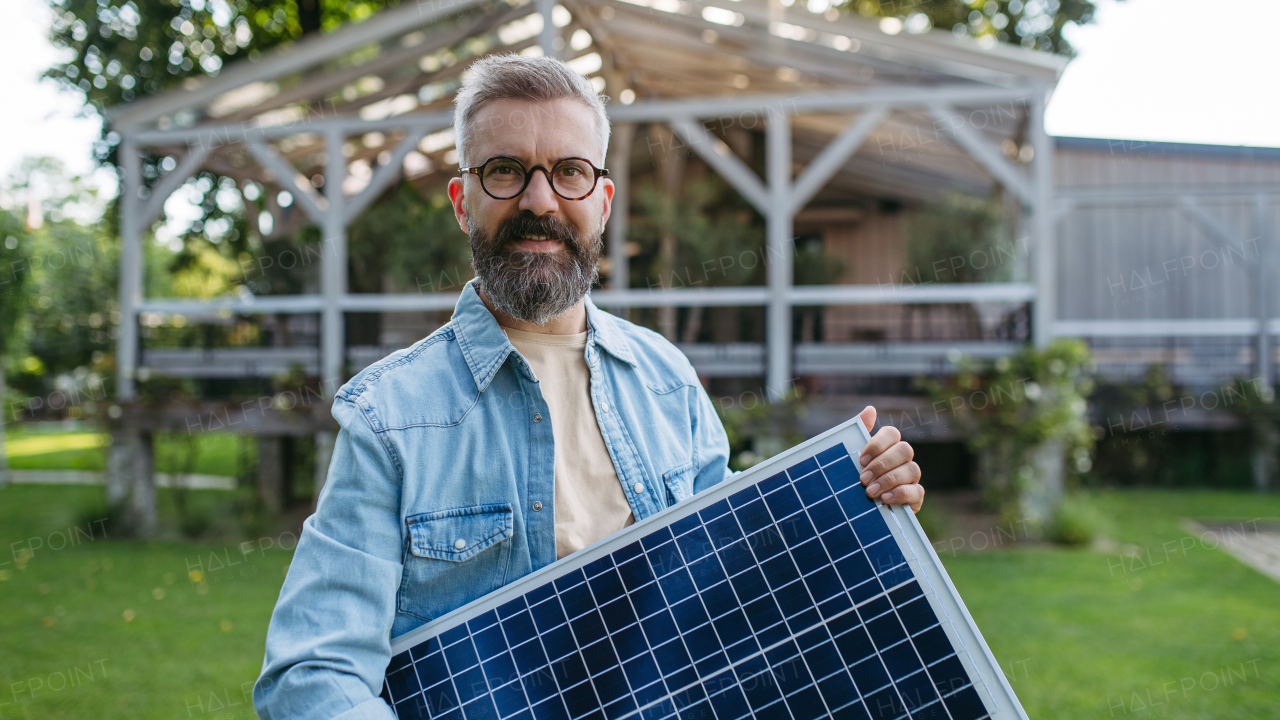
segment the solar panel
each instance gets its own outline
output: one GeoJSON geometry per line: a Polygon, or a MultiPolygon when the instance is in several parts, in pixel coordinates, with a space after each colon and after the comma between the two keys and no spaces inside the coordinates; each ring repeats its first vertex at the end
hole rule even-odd
{"type": "Polygon", "coordinates": [[[775,718],[782,720],[897,718],[967,720],[1027,717],[910,509],[871,502],[858,480],[858,457],[870,435],[857,417],[673,507],[394,640],[382,694],[401,720],[426,717],[447,720],[622,720],[775,718]]]}

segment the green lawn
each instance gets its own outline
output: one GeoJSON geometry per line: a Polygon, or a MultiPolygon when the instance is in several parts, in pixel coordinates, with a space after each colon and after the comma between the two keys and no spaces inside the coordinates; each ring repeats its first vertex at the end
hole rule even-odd
{"type": "MultiPolygon", "coordinates": [[[[1280,585],[1193,539],[1184,553],[1179,517],[1280,517],[1280,497],[1241,493],[1103,492],[1093,498],[1111,520],[1112,538],[1163,564],[1146,569],[1101,551],[1030,548],[942,557],[956,584],[1032,718],[1270,718],[1280,703],[1280,585]]],[[[265,630],[290,554],[275,548],[243,555],[235,540],[201,544],[80,539],[75,546],[49,551],[72,526],[86,527],[86,510],[100,498],[100,488],[12,486],[0,490],[0,542],[0,614],[0,718],[253,718],[245,694],[260,668],[265,630]],[[20,567],[10,554],[30,544],[33,537],[45,545],[20,567]],[[203,572],[204,593],[190,574],[203,572]],[[78,680],[53,691],[68,674],[78,680]],[[229,559],[241,564],[219,570],[229,559]]]]}
{"type": "Polygon", "coordinates": [[[1196,491],[1127,491],[1098,493],[1093,499],[1110,517],[1111,537],[1138,553],[1140,561],[1091,550],[1032,549],[943,557],[947,569],[1031,718],[1129,717],[1146,718],[1273,718],[1280,703],[1280,585],[1215,548],[1216,537],[1195,537],[1179,527],[1178,518],[1280,518],[1280,496],[1196,491]]]}
{"type": "MultiPolygon", "coordinates": [[[[50,470],[55,469],[102,471],[106,466],[104,449],[110,442],[108,434],[92,432],[30,432],[20,428],[5,433],[5,447],[10,467],[17,469],[50,470]]],[[[190,472],[201,474],[235,477],[236,473],[236,455],[238,436],[231,433],[206,433],[198,435],[166,434],[157,436],[155,441],[156,471],[165,473],[186,472],[193,454],[195,461],[190,472]]],[[[252,439],[240,441],[252,443],[252,439]]]]}

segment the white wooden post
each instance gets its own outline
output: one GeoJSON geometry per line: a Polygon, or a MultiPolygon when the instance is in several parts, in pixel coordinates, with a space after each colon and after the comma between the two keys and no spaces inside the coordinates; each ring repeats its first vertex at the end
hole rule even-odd
{"type": "Polygon", "coordinates": [[[539,43],[542,48],[545,57],[559,57],[559,53],[554,46],[554,41],[559,35],[558,30],[553,23],[553,11],[557,0],[536,0],[536,6],[543,19],[543,24],[539,38],[539,43]]]}
{"type": "Polygon", "coordinates": [[[345,342],[342,302],[347,292],[347,241],[343,186],[346,174],[346,161],[342,151],[345,135],[340,129],[334,128],[326,131],[326,166],[324,187],[327,204],[323,214],[321,276],[323,304],[322,316],[321,351],[322,388],[329,384],[335,389],[341,385],[345,342]]]}
{"type": "Polygon", "coordinates": [[[1042,88],[1029,101],[1030,120],[1029,131],[1033,150],[1034,200],[1031,211],[1035,247],[1033,280],[1036,287],[1036,294],[1033,313],[1033,340],[1036,348],[1045,348],[1052,342],[1056,315],[1056,278],[1055,271],[1056,257],[1053,158],[1054,152],[1053,141],[1044,128],[1044,114],[1048,96],[1048,88],[1042,88]]]}
{"type": "Polygon", "coordinates": [[[136,393],[134,377],[137,363],[138,337],[137,308],[142,299],[142,253],[139,220],[139,191],[142,185],[141,162],[137,142],[126,136],[121,145],[122,183],[119,206],[121,239],[119,286],[120,319],[118,328],[117,363],[117,398],[122,401],[133,400],[136,393]]]}
{"type": "Polygon", "coordinates": [[[767,308],[766,330],[767,344],[766,389],[769,399],[774,402],[782,398],[791,379],[791,308],[788,295],[792,283],[793,219],[791,200],[791,138],[789,116],[784,109],[769,113],[766,128],[766,172],[768,180],[767,244],[769,301],[767,308]]]}

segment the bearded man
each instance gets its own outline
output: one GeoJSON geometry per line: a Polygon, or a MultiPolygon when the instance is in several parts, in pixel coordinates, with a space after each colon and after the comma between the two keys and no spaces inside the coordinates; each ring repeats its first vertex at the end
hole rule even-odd
{"type": "MultiPolygon", "coordinates": [[[[337,391],[332,413],[341,427],[317,510],[306,522],[268,630],[263,671],[252,693],[262,719],[394,717],[379,695],[392,639],[727,479],[731,475],[726,433],[694,369],[677,348],[658,334],[598,310],[587,295],[594,283],[614,187],[603,168],[609,132],[603,101],[585,79],[556,59],[509,56],[488,57],[473,65],[456,97],[455,127],[461,174],[448,185],[458,223],[470,238],[475,279],[464,287],[450,322],[411,347],[366,368],[337,391]]],[[[868,496],[918,509],[924,496],[912,450],[891,427],[877,433],[862,455],[868,496]]],[[[860,415],[870,428],[875,411],[870,407],[860,415]]]]}

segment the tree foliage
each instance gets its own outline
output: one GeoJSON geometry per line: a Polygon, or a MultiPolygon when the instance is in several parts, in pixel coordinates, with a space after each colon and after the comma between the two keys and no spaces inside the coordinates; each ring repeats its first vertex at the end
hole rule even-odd
{"type": "Polygon", "coordinates": [[[891,32],[921,33],[933,28],[949,29],[957,37],[977,37],[980,42],[1017,44],[1025,47],[1066,55],[1072,54],[1072,48],[1063,35],[1064,28],[1070,24],[1082,25],[1091,21],[1096,10],[1096,0],[850,0],[844,6],[864,16],[888,18],[881,26],[891,32]]]}
{"type": "Polygon", "coordinates": [[[13,343],[13,339],[25,305],[24,287],[27,276],[27,259],[30,249],[26,230],[21,219],[15,213],[0,207],[0,354],[5,353],[13,343]]]}
{"type": "MultiPolygon", "coordinates": [[[[332,30],[346,23],[362,20],[391,4],[391,0],[135,0],[49,0],[54,17],[49,37],[54,46],[69,51],[69,59],[50,68],[44,74],[68,88],[83,94],[88,105],[99,110],[165,91],[187,79],[218,75],[225,64],[242,57],[252,57],[311,32],[332,30]]],[[[94,150],[100,162],[109,160],[118,138],[108,133],[94,150]]]]}
{"type": "Polygon", "coordinates": [[[0,209],[0,252],[4,275],[0,279],[0,350],[6,354],[7,381],[15,397],[48,398],[56,391],[63,393],[59,402],[75,404],[105,396],[104,380],[111,375],[116,306],[118,244],[111,230],[114,216],[82,223],[83,205],[93,205],[90,187],[79,177],[68,177],[60,162],[49,158],[24,159],[15,175],[22,180],[6,182],[0,195],[13,201],[10,207],[0,209]],[[30,216],[25,222],[18,217],[20,207],[30,216]],[[32,193],[41,199],[32,204],[32,193]]]}
{"type": "Polygon", "coordinates": [[[954,283],[979,282],[1003,282],[1012,279],[1016,247],[1003,210],[998,202],[950,192],[940,202],[926,206],[921,212],[905,220],[904,229],[908,240],[906,248],[907,272],[902,282],[931,282],[954,283]]]}
{"type": "Polygon", "coordinates": [[[679,197],[673,197],[651,182],[637,184],[633,201],[636,220],[628,231],[629,238],[637,244],[639,253],[631,262],[632,287],[731,286],[751,284],[763,274],[764,228],[744,200],[716,175],[687,181],[679,197]],[[663,235],[674,236],[674,257],[663,257],[660,248],[663,235]],[[744,257],[752,258],[752,262],[739,262],[744,257]]]}
{"type": "Polygon", "coordinates": [[[398,186],[387,192],[353,222],[349,231],[350,285],[353,292],[389,292],[388,281],[399,291],[428,293],[455,291],[471,277],[469,237],[460,229],[447,196],[439,194],[426,198],[409,181],[402,181],[398,186]]]}

